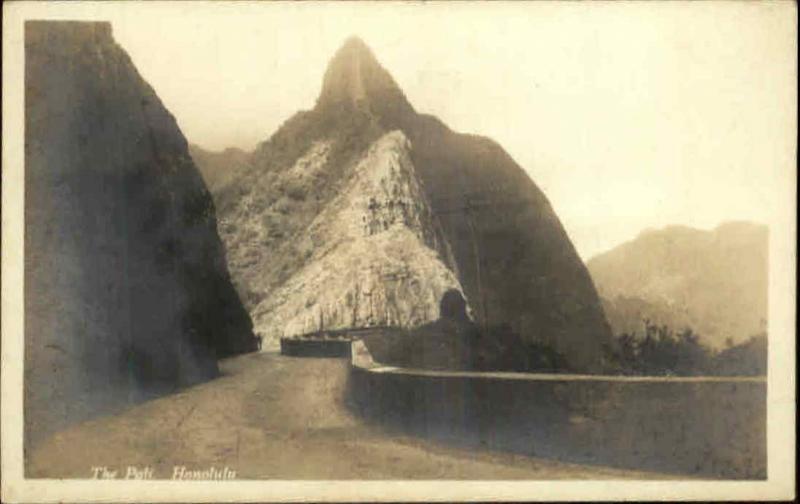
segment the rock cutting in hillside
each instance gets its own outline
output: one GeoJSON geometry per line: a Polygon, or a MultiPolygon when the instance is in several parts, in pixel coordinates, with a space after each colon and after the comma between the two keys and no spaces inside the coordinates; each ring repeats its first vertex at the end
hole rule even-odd
{"type": "Polygon", "coordinates": [[[472,318],[482,327],[507,324],[527,341],[545,344],[564,354],[578,370],[600,370],[604,345],[610,341],[610,331],[592,281],[546,197],[501,147],[487,138],[453,132],[437,119],[416,112],[395,82],[360,39],[352,38],[335,54],[327,70],[315,109],[297,113],[253,152],[246,166],[237,161],[235,178],[210,172],[223,168],[200,165],[208,180],[223,180],[212,191],[221,215],[220,232],[225,243],[235,284],[253,317],[257,332],[265,338],[265,348],[274,348],[279,338],[319,329],[336,329],[354,325],[396,324],[411,328],[437,319],[439,298],[446,289],[458,289],[467,300],[472,318]]]}
{"type": "Polygon", "coordinates": [[[114,42],[109,23],[27,21],[25,55],[26,116],[25,133],[26,184],[25,191],[25,396],[26,434],[32,440],[77,421],[216,377],[218,358],[257,349],[252,324],[231,283],[222,246],[216,229],[215,206],[187,150],[187,144],[174,119],[147,83],[139,75],[125,51],[114,42]]]}

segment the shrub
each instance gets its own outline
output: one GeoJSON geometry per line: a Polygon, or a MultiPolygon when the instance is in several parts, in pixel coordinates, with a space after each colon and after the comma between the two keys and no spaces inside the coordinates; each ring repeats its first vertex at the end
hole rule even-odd
{"type": "Polygon", "coordinates": [[[766,358],[767,340],[766,333],[753,337],[748,341],[735,346],[730,342],[727,349],[717,352],[702,342],[701,336],[688,327],[677,333],[665,325],[658,326],[644,319],[644,333],[641,337],[634,333],[624,333],[616,336],[613,347],[607,349],[606,357],[610,364],[609,372],[634,375],[687,376],[710,375],[762,375],[766,373],[766,358]]]}
{"type": "Polygon", "coordinates": [[[683,375],[681,376],[709,374],[713,354],[709,347],[702,343],[699,335],[689,328],[676,333],[665,325],[659,326],[644,319],[644,334],[641,338],[634,334],[623,333],[616,338],[616,345],[609,360],[615,365],[616,371],[625,374],[648,375],[683,375]]]}
{"type": "Polygon", "coordinates": [[[304,201],[306,197],[306,189],[299,183],[289,185],[286,192],[290,199],[297,201],[304,201]]]}
{"type": "Polygon", "coordinates": [[[727,348],[715,355],[713,362],[713,374],[728,376],[763,376],[767,374],[767,357],[768,345],[766,332],[752,336],[746,341],[737,345],[729,344],[727,348]]]}

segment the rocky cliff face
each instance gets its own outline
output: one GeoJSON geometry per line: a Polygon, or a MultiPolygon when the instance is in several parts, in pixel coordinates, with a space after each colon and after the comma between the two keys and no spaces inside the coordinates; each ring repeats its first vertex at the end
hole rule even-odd
{"type": "Polygon", "coordinates": [[[213,201],[187,151],[187,144],[172,117],[146,82],[140,77],[126,53],[114,42],[109,23],[27,21],[26,26],[26,109],[25,362],[25,414],[27,439],[32,441],[69,423],[151,396],[202,381],[217,375],[217,357],[255,349],[252,324],[231,283],[217,231],[213,201]]]}
{"type": "Polygon", "coordinates": [[[605,303],[609,319],[616,333],[637,331],[641,334],[643,317],[659,324],[665,324],[677,330],[689,326],[701,336],[703,342],[718,348],[724,347],[729,337],[735,344],[766,331],[768,282],[768,230],[766,226],[744,222],[729,222],[709,231],[680,226],[646,231],[635,239],[591,259],[588,265],[605,303]]]}
{"type": "MultiPolygon", "coordinates": [[[[221,230],[230,256],[232,274],[261,332],[290,334],[314,326],[311,313],[299,314],[304,299],[326,294],[329,284],[311,271],[328,274],[336,265],[344,269],[337,277],[350,279],[347,285],[334,282],[333,292],[381,292],[371,317],[365,313],[349,321],[369,323],[387,321],[411,325],[436,319],[438,303],[426,298],[451,285],[464,293],[472,315],[480,325],[508,323],[527,340],[548,343],[569,357],[576,369],[595,370],[600,367],[602,348],[611,335],[591,279],[544,194],[500,146],[486,138],[454,133],[434,117],[417,114],[391,77],[360,39],[350,39],[334,56],[325,74],[322,90],[314,110],[298,112],[252,154],[250,167],[233,183],[213,193],[223,216],[221,230]],[[360,186],[352,180],[369,180],[364,173],[381,172],[392,156],[374,156],[391,146],[398,155],[398,173],[409,180],[394,207],[374,186],[360,186]],[[371,268],[381,270],[401,258],[389,271],[404,269],[421,282],[421,294],[407,285],[395,294],[382,273],[364,273],[371,268]],[[339,249],[335,260],[325,264],[325,244],[313,238],[320,223],[333,223],[334,234],[350,237],[339,249]],[[338,212],[332,209],[361,197],[369,211],[338,212]],[[420,218],[402,213],[418,207],[420,218]],[[275,327],[285,320],[293,320],[288,327],[275,327]],[[375,206],[369,208],[369,195],[375,196],[375,206]],[[409,315],[413,312],[430,314],[424,317],[409,315]],[[382,250],[397,251],[389,257],[382,250]]],[[[348,323],[338,307],[328,319],[348,323]]],[[[327,300],[318,305],[324,323],[327,300]]]]}
{"type": "MultiPolygon", "coordinates": [[[[401,131],[393,131],[375,141],[356,165],[339,192],[309,224],[301,240],[307,241],[308,256],[303,267],[267,295],[253,310],[259,332],[272,340],[283,335],[297,335],[321,329],[378,326],[415,326],[438,318],[438,302],[446,290],[461,288],[453,269],[454,263],[449,248],[433,215],[410,159],[408,141],[401,131]]],[[[307,167],[295,165],[289,172],[307,170],[307,167]]]]}

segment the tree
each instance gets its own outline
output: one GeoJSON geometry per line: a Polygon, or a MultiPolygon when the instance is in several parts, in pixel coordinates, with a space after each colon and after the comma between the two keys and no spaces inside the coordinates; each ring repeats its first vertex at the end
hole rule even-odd
{"type": "Polygon", "coordinates": [[[700,375],[709,373],[711,367],[712,351],[702,343],[700,335],[694,332],[691,328],[687,328],[676,334],[668,326],[655,324],[648,319],[643,319],[644,335],[638,337],[636,333],[623,333],[616,337],[615,347],[610,353],[609,361],[613,363],[612,371],[624,374],[653,375],[700,375]]]}

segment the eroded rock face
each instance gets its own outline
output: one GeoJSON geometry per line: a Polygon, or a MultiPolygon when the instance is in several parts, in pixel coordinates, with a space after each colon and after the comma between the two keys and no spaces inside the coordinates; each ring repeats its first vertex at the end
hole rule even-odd
{"type": "Polygon", "coordinates": [[[109,23],[27,21],[26,26],[26,130],[25,413],[29,441],[75,421],[216,376],[218,357],[256,349],[252,325],[231,283],[217,231],[214,204],[187,150],[187,144],[175,121],[146,82],[139,75],[126,53],[114,42],[109,23]]]}
{"type": "MultiPolygon", "coordinates": [[[[437,319],[439,298],[449,289],[461,289],[453,269],[453,260],[410,161],[408,140],[402,132],[394,131],[386,134],[373,144],[358,163],[339,193],[313,220],[301,239],[309,241],[309,255],[305,265],[255,307],[256,330],[274,343],[279,337],[303,334],[321,329],[336,329],[352,327],[389,326],[412,327],[437,319]]],[[[311,152],[320,149],[312,146],[311,152]]],[[[296,165],[289,172],[298,170],[296,165]]]]}
{"type": "MultiPolygon", "coordinates": [[[[290,299],[308,299],[307,289],[322,297],[332,268],[345,267],[338,277],[351,279],[347,286],[336,284],[335,292],[382,292],[393,288],[378,274],[366,274],[366,263],[381,272],[400,256],[376,252],[386,250],[416,251],[401,261],[412,273],[422,254],[432,258],[421,263],[432,272],[446,268],[455,281],[445,280],[447,274],[422,275],[423,292],[442,293],[445,287],[455,287],[464,293],[475,321],[481,326],[507,323],[527,340],[549,344],[567,357],[575,370],[592,371],[600,369],[604,344],[610,343],[610,331],[592,281],[544,194],[502,148],[487,138],[455,133],[435,118],[416,113],[394,81],[362,41],[350,38],[333,58],[325,74],[322,90],[314,110],[299,112],[256,149],[251,158],[252,168],[213,194],[223,215],[222,235],[231,258],[231,271],[260,331],[281,332],[280,324],[303,305],[290,299]],[[353,202],[363,187],[353,186],[352,178],[364,171],[363,160],[393,132],[402,132],[406,153],[402,157],[409,180],[404,198],[393,206],[378,192],[371,212],[331,213],[331,204],[341,204],[340,191],[353,202]],[[343,242],[330,264],[319,250],[334,242],[315,241],[314,222],[331,222],[368,235],[343,242]],[[314,157],[313,176],[301,180],[294,176],[298,161],[310,156],[314,157]],[[419,221],[407,209],[422,208],[419,221]],[[312,155],[325,144],[325,155],[312,155]],[[374,253],[363,250],[374,245],[374,253]]],[[[436,319],[439,301],[402,300],[404,304],[429,306],[430,319],[401,317],[401,323],[413,324],[436,319]]],[[[314,327],[311,314],[291,318],[289,333],[314,327]]],[[[400,301],[383,301],[375,313],[392,313],[391,305],[400,301]]],[[[348,320],[337,312],[328,319],[344,323],[348,320]]],[[[327,301],[317,303],[324,321],[327,301]]],[[[398,292],[397,298],[416,295],[411,290],[398,292]]],[[[376,320],[365,315],[356,317],[357,322],[376,320]]],[[[386,163],[370,164],[376,171],[386,163]]]]}

